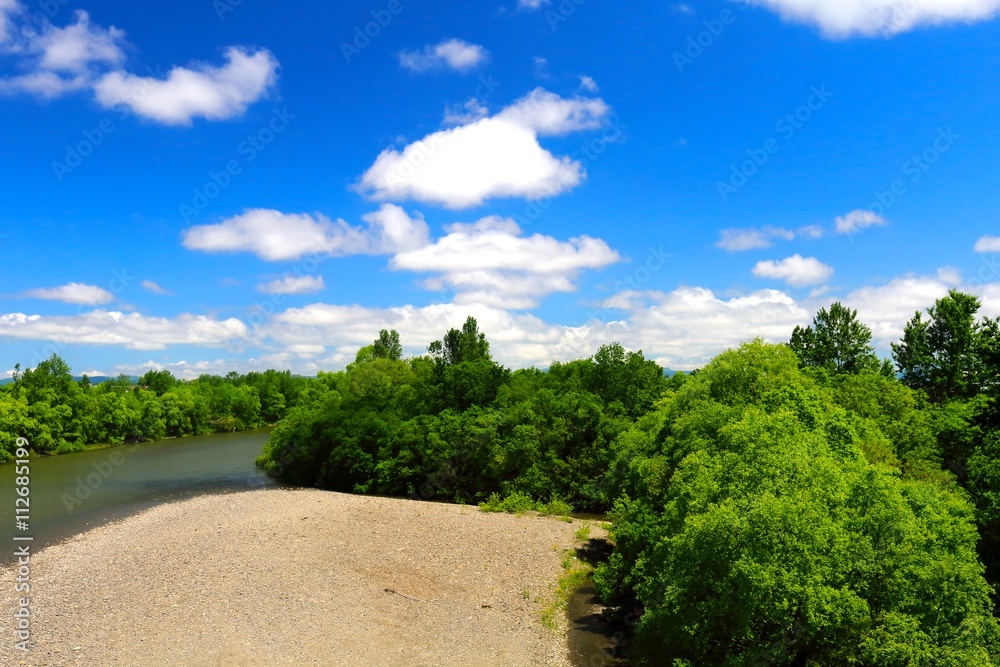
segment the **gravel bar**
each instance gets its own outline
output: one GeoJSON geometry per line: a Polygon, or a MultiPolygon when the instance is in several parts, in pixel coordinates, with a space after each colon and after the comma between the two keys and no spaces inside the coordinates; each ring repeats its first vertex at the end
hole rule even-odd
{"type": "MultiPolygon", "coordinates": [[[[575,546],[574,530],[580,525],[552,518],[481,513],[476,507],[349,495],[315,490],[270,489],[225,495],[205,496],[157,507],[31,555],[31,642],[28,654],[14,649],[13,613],[4,614],[0,664],[54,667],[69,665],[117,667],[322,665],[397,667],[509,667],[569,666],[565,626],[555,631],[542,626],[539,613],[554,591],[564,551],[575,546]]],[[[16,610],[15,571],[10,565],[2,568],[6,609],[16,610]]]]}

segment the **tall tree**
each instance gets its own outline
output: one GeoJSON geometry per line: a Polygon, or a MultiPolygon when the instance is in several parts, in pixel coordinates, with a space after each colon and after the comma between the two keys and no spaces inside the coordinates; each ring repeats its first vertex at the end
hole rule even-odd
{"type": "Polygon", "coordinates": [[[379,338],[374,341],[373,346],[373,353],[376,358],[382,358],[394,361],[400,360],[402,356],[403,350],[400,340],[400,336],[396,330],[388,330],[382,329],[379,333],[379,338]]]}
{"type": "Polygon", "coordinates": [[[432,342],[428,349],[431,355],[439,359],[446,365],[453,365],[469,361],[490,360],[489,344],[485,335],[479,331],[477,320],[469,315],[461,330],[453,329],[448,331],[442,340],[432,342]]]}
{"type": "Polygon", "coordinates": [[[839,302],[835,302],[827,309],[820,309],[814,318],[811,327],[795,327],[789,345],[799,357],[803,366],[818,366],[842,373],[857,373],[863,370],[877,370],[879,363],[871,344],[872,334],[871,329],[857,319],[857,311],[848,308],[839,302]]]}
{"type": "Polygon", "coordinates": [[[892,344],[893,355],[905,383],[914,388],[922,389],[936,402],[957,398],[968,399],[978,392],[983,382],[983,365],[981,355],[983,348],[983,325],[977,324],[975,317],[982,303],[976,296],[952,290],[947,296],[937,300],[934,306],[927,310],[930,319],[924,320],[920,311],[906,324],[901,342],[892,344]]]}

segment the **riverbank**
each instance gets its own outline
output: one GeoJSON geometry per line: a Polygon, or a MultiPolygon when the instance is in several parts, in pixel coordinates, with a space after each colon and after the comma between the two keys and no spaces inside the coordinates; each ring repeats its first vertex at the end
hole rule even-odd
{"type": "MultiPolygon", "coordinates": [[[[580,543],[574,533],[582,524],[547,518],[482,513],[474,507],[348,495],[314,490],[271,489],[216,496],[205,496],[161,506],[45,549],[31,558],[32,645],[28,656],[15,651],[10,614],[4,614],[0,663],[13,665],[200,666],[330,665],[357,666],[569,666],[564,618],[555,630],[544,627],[540,617],[562,572],[562,556],[580,543]]],[[[14,609],[13,569],[2,568],[7,609],[14,609]]]]}

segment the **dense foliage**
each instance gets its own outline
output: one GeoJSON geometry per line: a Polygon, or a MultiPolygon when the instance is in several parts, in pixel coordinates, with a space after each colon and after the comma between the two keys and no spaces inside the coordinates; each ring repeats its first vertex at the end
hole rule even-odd
{"type": "Polygon", "coordinates": [[[637,664],[675,667],[755,665],[949,667],[998,665],[999,634],[992,597],[1000,522],[1000,410],[996,409],[1000,364],[1000,322],[976,318],[980,302],[956,291],[910,321],[891,361],[877,359],[870,330],[839,302],[819,312],[810,327],[797,328],[787,346],[755,341],[724,353],[700,371],[667,379],[657,365],[616,345],[603,346],[591,359],[511,372],[491,361],[488,342],[471,319],[429,347],[430,356],[403,361],[365,348],[344,372],[322,375],[322,388],[280,424],[259,463],[285,480],[339,490],[479,501],[494,509],[540,508],[565,499],[578,510],[611,510],[614,551],[594,575],[607,604],[624,614],[639,611],[630,657],[637,664]]]}
{"type": "Polygon", "coordinates": [[[532,368],[512,372],[491,360],[488,342],[472,317],[459,329],[451,329],[441,340],[430,344],[430,356],[404,360],[374,353],[377,345],[363,348],[344,372],[322,374],[307,398],[276,429],[259,463],[288,482],[350,492],[437,497],[473,502],[519,493],[538,499],[560,498],[580,509],[603,509],[610,504],[606,482],[612,453],[611,443],[634,419],[649,410],[668,383],[659,366],[617,345],[604,346],[592,359],[554,365],[546,373],[532,368]]]}
{"type": "Polygon", "coordinates": [[[12,460],[16,437],[26,437],[35,451],[42,453],[62,453],[80,450],[94,444],[117,444],[196,434],[249,429],[279,422],[297,401],[306,381],[287,372],[270,371],[240,375],[232,372],[224,378],[206,374],[191,382],[178,381],[169,371],[149,371],[135,382],[126,375],[97,384],[92,383],[86,375],[75,381],[68,364],[56,354],[34,368],[22,372],[16,367],[13,383],[0,387],[0,462],[12,460]]]}

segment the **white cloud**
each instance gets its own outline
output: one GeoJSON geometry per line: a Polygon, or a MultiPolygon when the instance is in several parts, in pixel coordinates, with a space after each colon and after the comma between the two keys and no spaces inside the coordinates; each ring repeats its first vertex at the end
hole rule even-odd
{"type": "Polygon", "coordinates": [[[946,296],[951,286],[941,279],[924,276],[907,276],[894,279],[885,285],[863,287],[853,291],[843,299],[845,304],[858,311],[858,318],[872,329],[874,341],[882,348],[887,349],[890,342],[896,342],[901,338],[905,324],[915,313],[933,305],[935,300],[946,296]]]}
{"type": "Polygon", "coordinates": [[[834,273],[833,268],[824,264],[815,258],[803,258],[799,253],[779,261],[770,260],[758,262],[752,270],[753,275],[758,278],[779,279],[794,287],[799,287],[818,284],[828,280],[834,273]]]}
{"type": "MultiPolygon", "coordinates": [[[[91,22],[86,11],[77,11],[74,15],[75,22],[60,29],[47,24],[41,31],[26,26],[17,38],[6,44],[6,49],[19,57],[21,67],[27,71],[21,75],[0,79],[0,90],[7,92],[25,92],[45,98],[53,98],[73,91],[89,88],[100,70],[120,65],[125,59],[123,48],[125,41],[124,32],[114,27],[106,29],[91,22]]],[[[4,25],[0,25],[0,32],[8,32],[10,20],[0,4],[0,16],[4,16],[4,25]]]]}
{"type": "Polygon", "coordinates": [[[749,0],[753,4],[773,10],[787,20],[817,26],[825,36],[832,38],[846,38],[852,36],[889,36],[905,32],[920,26],[935,26],[949,23],[982,21],[994,17],[1000,10],[1000,0],[749,0]]]}
{"type": "Polygon", "coordinates": [[[137,76],[123,70],[126,41],[124,31],[114,27],[106,28],[91,22],[88,13],[79,9],[73,15],[73,22],[63,28],[44,23],[40,29],[28,22],[29,12],[14,0],[0,0],[0,51],[14,55],[23,74],[0,79],[0,92],[33,94],[45,98],[54,98],[74,91],[93,90],[97,101],[106,107],[124,104],[138,114],[165,124],[188,125],[196,116],[214,120],[231,118],[244,113],[248,105],[262,98],[275,81],[278,63],[267,50],[250,51],[234,45],[225,52],[226,64],[220,67],[197,65],[189,68],[174,67],[165,78],[137,76]]]}
{"type": "Polygon", "coordinates": [[[284,277],[260,284],[256,287],[260,291],[269,294],[304,294],[317,292],[325,289],[325,283],[322,276],[313,276],[305,275],[301,276],[287,275],[284,277]]]}
{"type": "Polygon", "coordinates": [[[541,89],[537,89],[496,115],[454,128],[439,131],[405,147],[402,151],[391,148],[384,150],[360,179],[358,188],[375,199],[399,201],[409,199],[440,204],[455,210],[480,205],[487,199],[501,197],[524,197],[532,199],[559,194],[576,186],[585,178],[583,164],[568,157],[556,157],[539,144],[538,135],[558,135],[599,127],[610,111],[602,99],[580,98],[565,99],[541,89]]]}
{"type": "Polygon", "coordinates": [[[740,252],[755,249],[769,248],[773,246],[773,239],[791,240],[795,238],[795,232],[782,228],[767,226],[761,228],[733,228],[725,229],[720,232],[720,239],[715,245],[729,252],[740,252]]]}
{"type": "Polygon", "coordinates": [[[819,225],[809,225],[798,229],[796,232],[797,236],[809,239],[818,239],[822,237],[825,232],[823,227],[819,225]]]}
{"type": "Polygon", "coordinates": [[[0,47],[3,47],[9,38],[11,20],[10,15],[14,13],[20,8],[18,0],[0,0],[0,47]]]}
{"type": "Polygon", "coordinates": [[[477,98],[471,98],[461,105],[453,105],[446,107],[444,119],[444,125],[464,125],[473,123],[488,116],[490,111],[477,98]]]}
{"type": "Polygon", "coordinates": [[[529,10],[531,11],[539,9],[542,5],[547,4],[550,0],[518,0],[518,8],[523,9],[529,10]]]}
{"type": "Polygon", "coordinates": [[[488,51],[482,46],[469,43],[459,39],[449,39],[434,45],[425,46],[421,51],[404,51],[399,54],[400,65],[412,71],[419,72],[448,68],[462,72],[470,70],[487,61],[489,57],[488,51]]]}
{"type": "Polygon", "coordinates": [[[1000,252],[1000,237],[996,237],[985,235],[976,242],[974,249],[976,253],[981,253],[1000,252]]]}
{"type": "Polygon", "coordinates": [[[148,317],[135,312],[127,314],[115,311],[96,310],[71,316],[44,316],[15,313],[0,315],[0,335],[14,338],[71,342],[75,344],[116,345],[135,350],[159,350],[171,345],[192,345],[208,347],[220,347],[247,337],[248,331],[243,322],[234,318],[221,321],[202,316],[185,314],[172,318],[148,317]]]}
{"type": "Polygon", "coordinates": [[[600,98],[577,97],[566,99],[541,88],[537,88],[504,109],[496,117],[511,122],[516,125],[533,130],[539,135],[563,135],[584,130],[591,130],[599,128],[607,117],[610,110],[607,104],[600,98]]]}
{"type": "Polygon", "coordinates": [[[592,77],[584,75],[580,77],[580,88],[585,91],[594,93],[598,92],[599,88],[596,82],[592,77]]]}
{"type": "Polygon", "coordinates": [[[389,263],[393,269],[438,274],[424,283],[428,288],[440,290],[448,287],[456,292],[454,300],[458,304],[475,303],[498,307],[521,309],[535,307],[540,297],[559,291],[568,292],[576,290],[574,280],[582,270],[600,268],[619,261],[619,255],[602,240],[583,236],[565,242],[539,234],[524,236],[515,221],[490,216],[472,224],[454,224],[447,228],[448,234],[433,243],[396,254],[389,263]]]}
{"type": "Polygon", "coordinates": [[[67,303],[85,305],[101,305],[109,303],[114,297],[110,292],[97,286],[79,283],[71,283],[53,288],[42,288],[29,290],[23,294],[23,297],[40,299],[61,301],[67,303]]]}
{"type": "Polygon", "coordinates": [[[683,287],[669,293],[625,293],[605,307],[623,311],[621,321],[608,310],[577,326],[548,323],[531,314],[520,314],[480,304],[442,304],[423,307],[407,306],[386,309],[319,303],[287,310],[262,327],[258,334],[287,346],[323,343],[337,351],[323,362],[340,368],[354,359],[354,351],[370,342],[381,328],[399,330],[406,354],[424,354],[427,345],[470,315],[477,318],[481,330],[487,334],[494,356],[502,363],[515,367],[546,366],[553,361],[567,361],[591,356],[601,344],[617,341],[673,369],[691,369],[702,365],[722,351],[757,335],[775,342],[786,341],[795,325],[809,323],[810,312],[781,291],[764,290],[742,297],[723,300],[707,289],[683,287]]]}
{"type": "Polygon", "coordinates": [[[142,280],[141,283],[141,287],[155,294],[164,295],[171,293],[157,283],[151,280],[142,280]]]}
{"type": "Polygon", "coordinates": [[[106,29],[90,23],[89,16],[84,10],[75,12],[76,22],[64,28],[53,28],[42,34],[35,44],[41,51],[40,67],[52,71],[79,73],[85,72],[92,63],[100,63],[113,66],[123,61],[125,56],[121,46],[124,42],[125,32],[113,27],[106,29]]]}
{"type": "Polygon", "coordinates": [[[864,210],[855,210],[843,216],[837,217],[835,221],[835,229],[838,234],[851,234],[872,226],[879,226],[887,224],[886,219],[872,211],[864,210]]]}
{"type": "Polygon", "coordinates": [[[216,224],[196,226],[183,231],[183,246],[189,249],[210,252],[250,252],[267,261],[284,261],[298,259],[308,254],[344,255],[359,254],[388,254],[426,243],[429,229],[421,216],[409,217],[401,207],[387,204],[377,211],[364,216],[367,227],[353,226],[341,219],[333,221],[323,215],[291,214],[265,209],[252,209],[216,224]]]}
{"type": "Polygon", "coordinates": [[[105,107],[124,104],[140,115],[171,125],[189,125],[196,116],[211,120],[227,119],[244,114],[248,105],[262,98],[275,82],[278,62],[268,50],[251,51],[238,47],[230,47],[225,54],[226,64],[222,66],[197,65],[192,68],[174,67],[165,80],[151,77],[142,77],[120,71],[112,72],[102,77],[95,85],[96,99],[105,107]]]}

